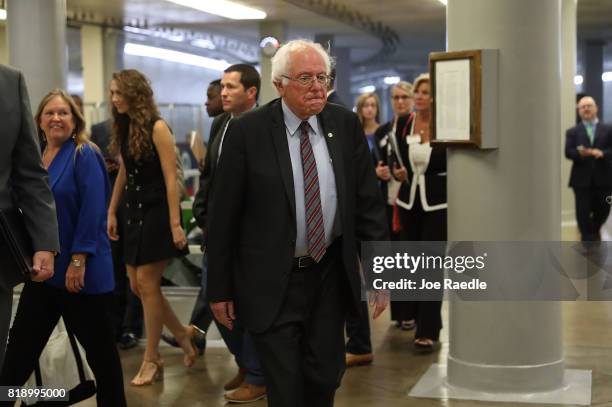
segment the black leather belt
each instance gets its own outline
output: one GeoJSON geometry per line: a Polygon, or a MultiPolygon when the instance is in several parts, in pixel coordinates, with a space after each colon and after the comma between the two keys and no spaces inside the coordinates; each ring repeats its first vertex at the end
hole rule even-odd
{"type": "Polygon", "coordinates": [[[297,257],[293,259],[293,265],[292,265],[294,270],[300,270],[308,268],[316,264],[315,260],[310,256],[300,256],[302,257],[297,257]]]}

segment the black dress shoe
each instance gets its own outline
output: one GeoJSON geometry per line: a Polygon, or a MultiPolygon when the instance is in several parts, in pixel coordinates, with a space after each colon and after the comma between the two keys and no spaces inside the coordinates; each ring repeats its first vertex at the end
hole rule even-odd
{"type": "MultiPolygon", "coordinates": [[[[174,336],[168,334],[162,333],[161,337],[162,341],[169,345],[173,347],[180,347],[174,336]]],[[[201,339],[197,338],[193,341],[195,345],[198,350],[199,355],[203,355],[206,348],[206,339],[204,338],[201,339]]]]}
{"type": "Polygon", "coordinates": [[[137,346],[139,342],[139,338],[133,333],[129,332],[131,333],[124,333],[121,338],[119,342],[119,348],[123,350],[127,350],[133,348],[137,346]]]}
{"type": "Polygon", "coordinates": [[[161,337],[162,341],[169,345],[173,347],[179,347],[179,345],[174,336],[163,333],[162,333],[161,337]]]}

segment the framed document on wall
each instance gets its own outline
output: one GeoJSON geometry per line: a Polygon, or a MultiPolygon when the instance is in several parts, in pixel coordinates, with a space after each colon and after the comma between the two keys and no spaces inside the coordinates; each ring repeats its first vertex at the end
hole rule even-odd
{"type": "Polygon", "coordinates": [[[431,53],[429,62],[430,68],[431,92],[433,99],[431,125],[432,143],[447,144],[457,146],[484,148],[496,148],[497,96],[497,52],[493,50],[470,50],[467,51],[431,53]],[[485,100],[492,105],[487,107],[486,130],[483,134],[483,104],[485,100]],[[486,71],[485,78],[487,85],[495,88],[483,93],[483,70],[486,71]],[[483,69],[483,60],[486,62],[483,69]]]}

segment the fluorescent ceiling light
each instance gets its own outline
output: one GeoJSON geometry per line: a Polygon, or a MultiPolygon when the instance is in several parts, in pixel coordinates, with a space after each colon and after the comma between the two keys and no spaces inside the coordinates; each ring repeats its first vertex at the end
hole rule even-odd
{"type": "Polygon", "coordinates": [[[446,6],[447,6],[448,0],[438,0],[439,2],[446,6]]]}
{"type": "Polygon", "coordinates": [[[223,17],[236,20],[263,19],[267,17],[266,13],[260,10],[249,7],[226,0],[166,0],[173,3],[223,17]]]}
{"type": "Polygon", "coordinates": [[[216,47],[212,41],[207,39],[197,39],[192,41],[191,40],[191,45],[198,47],[212,50],[216,49],[216,47]]]}
{"type": "Polygon", "coordinates": [[[607,71],[609,72],[604,72],[602,75],[602,81],[604,82],[608,82],[612,81],[612,71],[607,71]]]}
{"type": "Polygon", "coordinates": [[[375,92],[376,88],[374,85],[369,85],[367,86],[366,86],[359,88],[359,92],[362,93],[370,93],[375,92]]]}
{"type": "Polygon", "coordinates": [[[6,20],[7,16],[7,13],[5,9],[0,9],[0,20],[6,20]]]}
{"type": "Polygon", "coordinates": [[[584,79],[582,75],[576,75],[574,78],[574,84],[577,85],[581,85],[584,81],[584,79]]]}
{"type": "Polygon", "coordinates": [[[398,76],[388,76],[384,78],[384,83],[388,85],[392,85],[396,84],[400,82],[400,77],[398,76]]]}
{"type": "Polygon", "coordinates": [[[152,58],[164,60],[177,63],[201,67],[218,71],[223,71],[231,65],[226,60],[219,60],[172,50],[161,48],[148,46],[132,43],[126,43],[124,49],[125,54],[152,58]]]}

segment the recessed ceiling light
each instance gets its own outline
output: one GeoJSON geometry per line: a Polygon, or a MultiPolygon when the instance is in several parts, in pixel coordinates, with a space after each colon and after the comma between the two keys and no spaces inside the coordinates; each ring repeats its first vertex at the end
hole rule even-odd
{"type": "Polygon", "coordinates": [[[228,0],[166,0],[173,3],[223,17],[237,20],[264,19],[267,17],[266,13],[260,10],[242,5],[228,0]]]}

